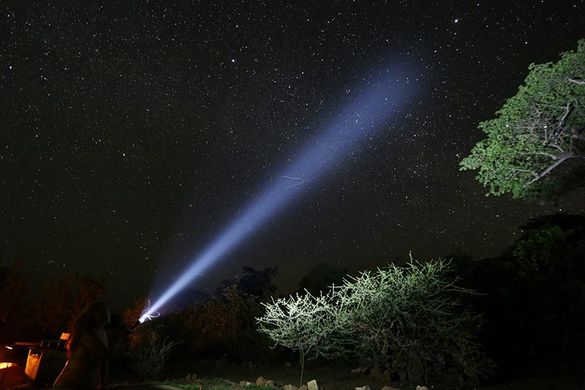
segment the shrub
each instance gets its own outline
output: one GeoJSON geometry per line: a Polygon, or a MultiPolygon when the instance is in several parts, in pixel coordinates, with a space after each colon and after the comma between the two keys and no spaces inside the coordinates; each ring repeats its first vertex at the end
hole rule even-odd
{"type": "Polygon", "coordinates": [[[146,341],[141,343],[133,348],[129,350],[130,367],[138,374],[145,379],[162,379],[165,373],[167,361],[173,349],[180,343],[160,338],[155,332],[149,331],[146,337],[146,341]]]}
{"type": "Polygon", "coordinates": [[[476,382],[482,371],[480,348],[474,336],[480,324],[480,317],[463,307],[461,297],[472,292],[456,286],[455,280],[448,280],[449,262],[439,260],[422,264],[411,260],[405,267],[391,265],[373,272],[362,272],[359,276],[346,279],[341,287],[335,288],[337,303],[343,307],[351,325],[351,339],[354,352],[363,359],[377,366],[390,366],[394,371],[406,373],[409,380],[429,383],[434,380],[464,383],[476,382]]]}
{"type": "Polygon", "coordinates": [[[403,267],[391,265],[373,272],[363,272],[356,277],[347,277],[341,286],[332,286],[328,294],[315,297],[308,292],[264,304],[266,310],[265,315],[257,319],[260,331],[268,335],[275,343],[299,352],[302,371],[305,357],[357,356],[378,367],[387,367],[396,372],[406,373],[408,380],[429,383],[433,381],[449,382],[453,386],[466,386],[477,381],[486,365],[479,346],[474,335],[480,325],[480,316],[466,309],[462,303],[462,297],[472,292],[456,286],[456,280],[448,279],[449,263],[443,260],[439,260],[422,264],[412,261],[403,267]]]}
{"type": "Polygon", "coordinates": [[[314,296],[306,290],[304,295],[297,294],[286,298],[280,298],[271,302],[263,304],[266,310],[262,317],[257,318],[259,332],[267,335],[274,341],[275,345],[281,345],[299,353],[299,361],[301,369],[300,376],[300,384],[302,384],[305,364],[305,359],[321,357],[328,357],[332,355],[332,346],[342,343],[345,337],[335,337],[343,334],[343,317],[338,313],[339,307],[332,303],[333,294],[314,296]]]}

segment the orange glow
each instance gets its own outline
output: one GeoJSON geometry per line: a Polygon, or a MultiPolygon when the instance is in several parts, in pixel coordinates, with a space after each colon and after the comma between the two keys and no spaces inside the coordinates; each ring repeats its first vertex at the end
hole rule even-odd
{"type": "Polygon", "coordinates": [[[11,362],[0,362],[0,369],[6,369],[11,367],[16,366],[16,364],[11,362]]]}

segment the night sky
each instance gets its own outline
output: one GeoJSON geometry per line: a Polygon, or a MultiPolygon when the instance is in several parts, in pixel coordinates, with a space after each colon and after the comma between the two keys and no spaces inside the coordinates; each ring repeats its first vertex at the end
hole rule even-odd
{"type": "Polygon", "coordinates": [[[322,130],[360,82],[389,63],[417,64],[414,79],[418,94],[385,129],[351,152],[344,163],[319,180],[303,183],[305,194],[192,285],[212,292],[219,279],[233,278],[244,264],[260,269],[279,266],[276,282],[284,291],[292,289],[311,267],[323,261],[355,271],[406,257],[409,251],[422,260],[461,250],[476,257],[498,256],[520,233],[519,227],[532,217],[557,212],[584,212],[583,192],[572,194],[558,202],[525,202],[488,196],[470,172],[459,172],[458,163],[482,136],[476,124],[490,118],[525,78],[530,63],[557,61],[560,52],[576,49],[578,39],[585,38],[585,0],[502,1],[261,1],[95,2],[1,1],[0,7],[0,259],[23,258],[32,282],[70,271],[106,278],[110,298],[123,303],[147,294],[157,277],[181,268],[181,263],[197,254],[249,203],[272,177],[322,130]]]}

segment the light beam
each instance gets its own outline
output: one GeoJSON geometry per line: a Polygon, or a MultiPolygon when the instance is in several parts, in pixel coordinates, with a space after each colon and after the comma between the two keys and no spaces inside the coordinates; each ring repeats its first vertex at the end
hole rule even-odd
{"type": "Polygon", "coordinates": [[[365,83],[361,93],[351,99],[346,108],[338,112],[327,126],[322,130],[321,134],[310,142],[303,151],[284,168],[281,174],[275,177],[244,210],[242,214],[237,216],[207,248],[194,258],[191,264],[173,284],[148,308],[144,312],[140,318],[141,323],[153,317],[153,314],[190,283],[254,232],[265,222],[301,194],[302,182],[319,178],[329,171],[339,167],[343,160],[357,145],[369,139],[385,125],[395,118],[400,108],[414,96],[415,89],[404,69],[391,70],[387,69],[376,79],[365,83]],[[295,179],[291,184],[291,178],[295,179]]]}

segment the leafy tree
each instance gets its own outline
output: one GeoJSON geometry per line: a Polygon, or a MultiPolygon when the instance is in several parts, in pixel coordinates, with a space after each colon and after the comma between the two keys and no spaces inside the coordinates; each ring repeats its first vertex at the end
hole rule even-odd
{"type": "Polygon", "coordinates": [[[530,64],[528,76],[516,95],[508,99],[504,105],[497,113],[497,118],[479,123],[479,127],[488,137],[478,142],[472,150],[470,155],[462,160],[460,164],[462,170],[477,170],[477,180],[488,189],[488,194],[497,195],[509,193],[515,198],[523,198],[542,195],[543,191],[550,191],[559,185],[550,174],[569,161],[583,161],[585,156],[585,40],[580,40],[576,51],[565,52],[557,63],[530,64]]]}

